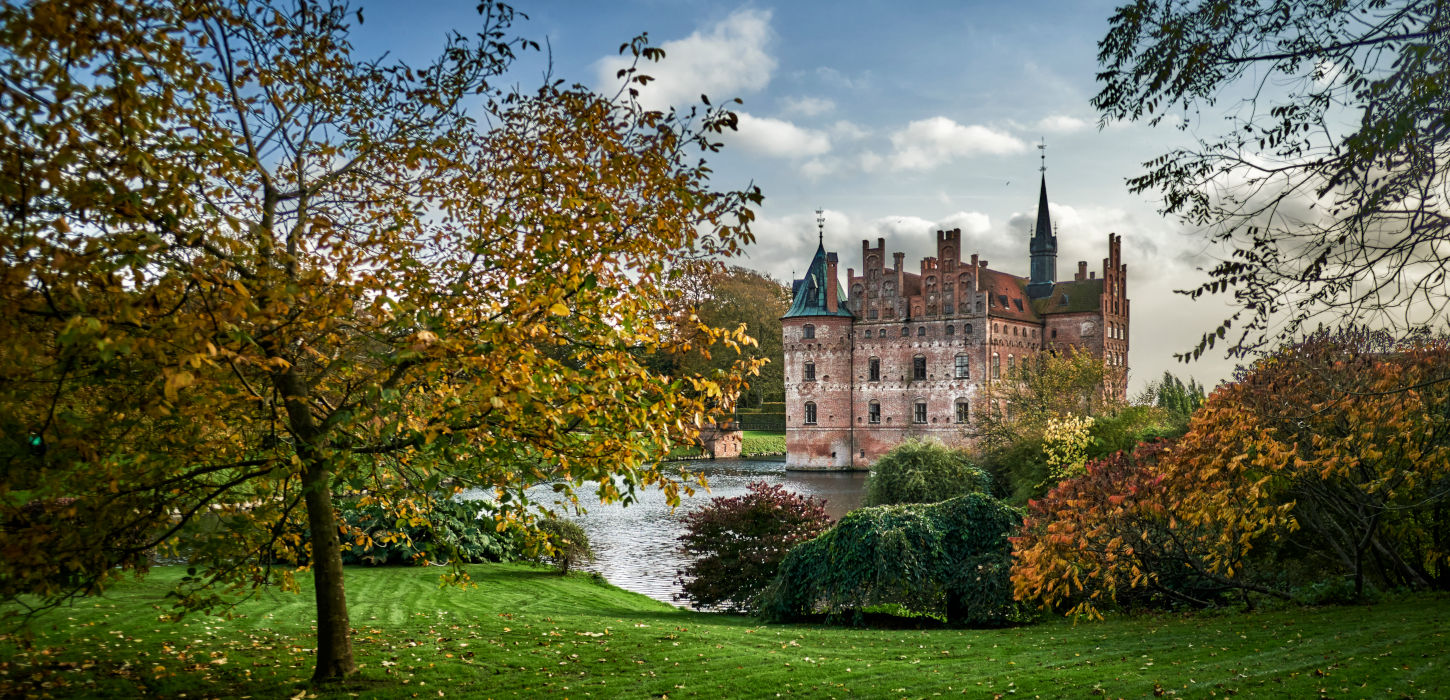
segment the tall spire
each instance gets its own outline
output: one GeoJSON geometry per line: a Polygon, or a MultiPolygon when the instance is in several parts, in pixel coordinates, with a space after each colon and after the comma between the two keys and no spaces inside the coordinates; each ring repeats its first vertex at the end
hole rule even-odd
{"type": "Polygon", "coordinates": [[[1032,298],[1041,298],[1049,295],[1056,278],[1056,263],[1057,241],[1056,232],[1051,222],[1045,178],[1045,142],[1039,144],[1041,182],[1036,224],[1029,246],[1031,265],[1030,282],[1028,286],[1028,295],[1032,298]]]}
{"type": "Polygon", "coordinates": [[[823,209],[819,208],[815,211],[816,216],[816,220],[818,227],[818,245],[823,246],[823,235],[825,218],[824,218],[823,209]]]}

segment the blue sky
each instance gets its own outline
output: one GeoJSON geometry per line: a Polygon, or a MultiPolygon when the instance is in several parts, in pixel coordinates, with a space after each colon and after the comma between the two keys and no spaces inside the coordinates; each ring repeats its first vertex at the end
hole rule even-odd
{"type": "MultiPolygon", "coordinates": [[[[1158,215],[1152,193],[1132,195],[1124,183],[1147,160],[1193,136],[1168,126],[1117,124],[1100,129],[1089,101],[1096,91],[1096,43],[1106,30],[1114,2],[883,2],[878,1],[735,3],[650,0],[520,3],[517,9],[529,15],[515,30],[550,47],[554,76],[613,93],[618,46],[644,31],[668,56],[645,70],[658,79],[642,95],[649,104],[689,106],[704,92],[716,103],[738,96],[742,127],[710,161],[720,188],[759,184],[766,196],[747,257],[733,261],[785,280],[803,271],[816,244],[815,208],[826,210],[826,246],[840,253],[844,267],[860,268],[860,240],[886,237],[888,248],[906,252],[909,267],[930,251],[937,228],[962,228],[965,256],[977,251],[996,269],[1026,275],[1029,225],[1036,213],[1040,140],[1046,140],[1049,205],[1059,230],[1059,276],[1070,276],[1080,259],[1099,270],[1109,232],[1123,234],[1132,309],[1130,361],[1135,391],[1167,369],[1212,385],[1228,375],[1234,363],[1213,356],[1185,366],[1172,359],[1224,316],[1228,309],[1219,299],[1192,301],[1172,290],[1193,285],[1218,257],[1201,233],[1158,215]]],[[[362,56],[383,52],[417,64],[433,56],[445,32],[477,30],[476,2],[388,2],[364,2],[365,22],[353,39],[362,56]]],[[[508,78],[527,88],[538,84],[546,64],[540,53],[522,58],[508,78]]]]}

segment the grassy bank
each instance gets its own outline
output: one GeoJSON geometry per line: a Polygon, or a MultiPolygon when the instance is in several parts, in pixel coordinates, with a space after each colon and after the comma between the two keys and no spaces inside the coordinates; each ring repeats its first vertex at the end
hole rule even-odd
{"type": "MultiPolygon", "coordinates": [[[[686,612],[582,576],[561,577],[527,565],[474,566],[475,589],[439,588],[436,569],[349,569],[347,581],[360,671],[357,681],[319,690],[318,697],[757,697],[768,694],[813,697],[916,697],[936,694],[1076,696],[1144,697],[1156,694],[1294,696],[1445,696],[1449,693],[1450,597],[1426,596],[1373,606],[1292,610],[1265,613],[1131,618],[1075,625],[1062,620],[1008,630],[875,630],[763,625],[748,618],[686,612]]],[[[37,626],[36,647],[26,651],[7,638],[0,647],[0,695],[213,697],[217,696],[290,697],[303,688],[311,667],[311,594],[268,593],[237,608],[235,620],[196,616],[175,624],[159,620],[167,605],[160,596],[181,571],[160,568],[151,578],[59,611],[37,626]]]]}
{"type": "Polygon", "coordinates": [[[783,454],[786,450],[785,434],[781,432],[751,431],[742,431],[742,456],[761,455],[774,455],[783,454]]]}

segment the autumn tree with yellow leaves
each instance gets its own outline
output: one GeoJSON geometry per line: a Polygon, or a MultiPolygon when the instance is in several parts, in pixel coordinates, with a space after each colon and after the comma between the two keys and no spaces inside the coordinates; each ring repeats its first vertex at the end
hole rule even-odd
{"type": "MultiPolygon", "coordinates": [[[[126,571],[145,572],[152,551],[186,552],[197,570],[176,593],[185,608],[207,608],[250,586],[291,582],[292,570],[270,562],[310,560],[319,622],[315,680],[342,678],[354,670],[334,498],[345,493],[426,520],[429,502],[471,486],[493,490],[505,506],[499,526],[526,517],[525,487],[552,480],[567,498],[580,486],[627,503],[638,488],[659,487],[675,500],[685,475],[664,473],[655,459],[691,436],[707,408],[730,407],[752,362],[706,376],[663,376],[642,363],[665,342],[676,273],[690,259],[730,255],[752,239],[748,227],[760,192],[711,190],[702,154],[736,118],[720,108],[665,113],[645,110],[633,99],[643,64],[664,55],[641,38],[621,48],[637,65],[622,72],[617,96],[552,82],[532,92],[505,92],[494,85],[529,42],[512,36],[513,9],[485,1],[475,36],[447,36],[436,62],[417,67],[356,56],[347,35],[363,15],[328,0],[128,1],[37,0],[0,7],[0,256],[0,539],[0,598],[39,609],[99,591],[126,571]]],[[[739,333],[701,328],[697,342],[739,346],[739,333]]]]}
{"type": "Polygon", "coordinates": [[[1149,594],[1200,606],[1223,595],[1301,597],[1305,591],[1338,587],[1350,598],[1362,598],[1370,587],[1444,590],[1450,581],[1450,385],[1440,376],[1450,357],[1450,344],[1422,335],[1403,341],[1363,330],[1318,335],[1257,361],[1232,383],[1219,387],[1193,419],[1187,434],[1174,443],[1158,443],[1088,464],[1084,475],[1063,482],[1029,507],[1026,522],[1015,542],[1013,581],[1018,598],[1089,615],[1113,602],[1149,594]]]}

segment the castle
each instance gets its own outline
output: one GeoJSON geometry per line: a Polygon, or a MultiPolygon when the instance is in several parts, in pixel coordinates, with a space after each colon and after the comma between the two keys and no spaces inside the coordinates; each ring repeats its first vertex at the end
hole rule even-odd
{"type": "Polygon", "coordinates": [[[794,281],[792,305],[782,318],[785,362],[787,467],[799,469],[863,469],[906,438],[931,436],[951,446],[968,447],[984,384],[1010,377],[1017,365],[1040,351],[1069,347],[1092,352],[1124,377],[1129,347],[1129,304],[1120,237],[1110,233],[1100,276],[1081,260],[1071,281],[1057,280],[1057,237],[1051,222],[1044,173],[1035,227],[1029,246],[1031,275],[1023,277],[992,269],[975,254],[963,261],[960,229],[936,232],[936,256],[924,258],[915,272],[904,269],[904,253],[896,252],[888,269],[884,239],[862,243],[862,273],[847,269],[845,290],[838,281],[838,257],[819,246],[804,278],[794,281]]]}

